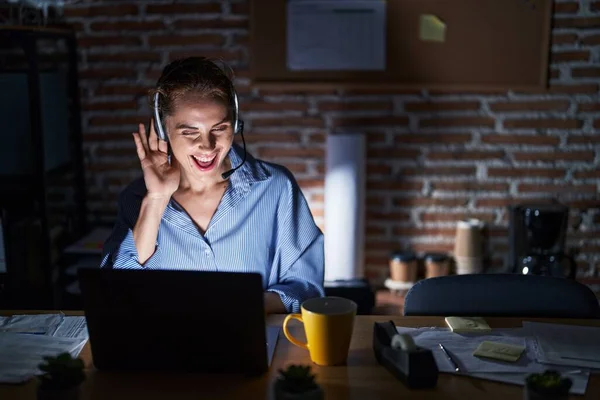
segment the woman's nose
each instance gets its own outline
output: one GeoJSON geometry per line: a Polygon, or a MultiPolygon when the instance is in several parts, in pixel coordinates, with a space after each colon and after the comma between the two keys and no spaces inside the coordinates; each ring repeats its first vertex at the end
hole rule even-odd
{"type": "Polygon", "coordinates": [[[211,150],[215,148],[216,140],[215,141],[215,136],[211,134],[202,134],[198,136],[197,144],[200,149],[202,149],[211,150]]]}

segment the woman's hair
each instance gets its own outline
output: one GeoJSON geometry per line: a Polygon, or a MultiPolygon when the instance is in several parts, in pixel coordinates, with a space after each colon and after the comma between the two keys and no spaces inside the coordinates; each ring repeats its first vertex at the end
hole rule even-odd
{"type": "Polygon", "coordinates": [[[188,58],[176,60],[165,66],[155,88],[149,91],[149,100],[152,108],[154,108],[154,94],[159,93],[159,111],[163,117],[171,115],[178,100],[185,97],[195,99],[210,99],[219,102],[228,107],[230,116],[234,116],[232,108],[234,95],[232,82],[233,76],[232,70],[222,62],[223,68],[214,61],[204,57],[188,57],[188,58]]]}

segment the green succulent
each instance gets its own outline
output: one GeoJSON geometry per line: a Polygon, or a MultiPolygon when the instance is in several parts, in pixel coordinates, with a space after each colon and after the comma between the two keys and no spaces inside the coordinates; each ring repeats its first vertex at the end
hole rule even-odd
{"type": "Polygon", "coordinates": [[[531,388],[536,391],[541,393],[550,394],[568,393],[572,385],[571,379],[562,377],[557,371],[551,370],[547,370],[543,373],[530,374],[526,379],[526,381],[531,388]]]}
{"type": "Polygon", "coordinates": [[[305,393],[316,389],[319,387],[315,380],[315,375],[311,373],[311,366],[293,365],[289,365],[285,370],[279,369],[280,376],[278,377],[277,381],[281,389],[286,392],[293,393],[305,393]]]}
{"type": "Polygon", "coordinates": [[[46,390],[65,390],[79,385],[85,380],[84,365],[83,361],[78,358],[73,358],[69,353],[65,352],[54,357],[50,356],[43,357],[44,362],[39,365],[39,369],[45,373],[39,376],[41,389],[46,390]]]}

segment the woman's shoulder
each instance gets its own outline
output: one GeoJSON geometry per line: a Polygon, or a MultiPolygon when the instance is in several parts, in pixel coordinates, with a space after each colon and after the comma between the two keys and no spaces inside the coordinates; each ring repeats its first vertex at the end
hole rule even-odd
{"type": "Polygon", "coordinates": [[[292,172],[288,168],[283,165],[259,159],[255,159],[256,163],[263,169],[267,172],[268,177],[269,185],[277,187],[281,189],[296,189],[298,185],[296,180],[292,172]]]}

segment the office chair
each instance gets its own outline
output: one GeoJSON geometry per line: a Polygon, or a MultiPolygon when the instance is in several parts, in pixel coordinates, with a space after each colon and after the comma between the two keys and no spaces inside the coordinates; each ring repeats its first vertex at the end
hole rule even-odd
{"type": "Polygon", "coordinates": [[[405,298],[404,315],[409,316],[421,315],[454,316],[483,316],[528,317],[579,318],[600,318],[600,308],[599,301],[589,287],[576,281],[556,277],[510,274],[470,274],[431,278],[419,281],[410,289],[405,298]]]}

